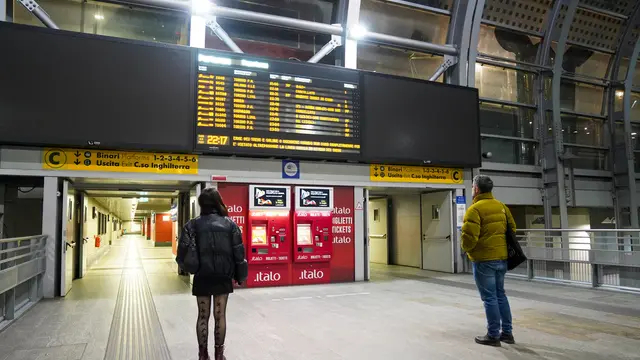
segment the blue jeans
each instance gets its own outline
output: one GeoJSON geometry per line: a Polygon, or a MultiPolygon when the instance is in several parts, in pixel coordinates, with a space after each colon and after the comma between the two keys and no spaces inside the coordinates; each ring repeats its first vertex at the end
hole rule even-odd
{"type": "Polygon", "coordinates": [[[504,279],[507,269],[507,261],[498,260],[494,261],[477,262],[473,263],[473,275],[482,300],[483,299],[488,326],[488,335],[496,338],[500,336],[500,328],[504,334],[512,334],[512,317],[509,304],[504,287],[504,279]]]}

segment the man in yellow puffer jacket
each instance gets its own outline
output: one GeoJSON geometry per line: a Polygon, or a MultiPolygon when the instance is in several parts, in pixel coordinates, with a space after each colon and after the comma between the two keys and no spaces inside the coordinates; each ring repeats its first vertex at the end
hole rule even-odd
{"type": "Polygon", "coordinates": [[[492,196],[493,182],[488,176],[478,175],[473,180],[473,204],[466,212],[462,229],[462,248],[473,263],[473,270],[474,278],[484,304],[487,321],[487,334],[475,338],[476,343],[493,346],[500,346],[501,341],[510,344],[515,343],[512,331],[512,319],[510,307],[504,288],[504,279],[507,269],[507,256],[506,233],[508,224],[515,234],[515,222],[507,206],[492,196]]]}

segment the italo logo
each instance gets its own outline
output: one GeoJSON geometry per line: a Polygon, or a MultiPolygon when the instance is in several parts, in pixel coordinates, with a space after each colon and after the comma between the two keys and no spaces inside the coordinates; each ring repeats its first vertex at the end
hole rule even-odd
{"type": "Polygon", "coordinates": [[[270,271],[271,272],[260,272],[256,273],[255,281],[258,282],[272,282],[279,281],[281,280],[281,276],[279,273],[270,271]]]}
{"type": "Polygon", "coordinates": [[[303,270],[300,274],[299,279],[302,280],[309,280],[322,279],[324,276],[324,272],[320,270],[314,270],[316,269],[312,270],[303,270]]]}

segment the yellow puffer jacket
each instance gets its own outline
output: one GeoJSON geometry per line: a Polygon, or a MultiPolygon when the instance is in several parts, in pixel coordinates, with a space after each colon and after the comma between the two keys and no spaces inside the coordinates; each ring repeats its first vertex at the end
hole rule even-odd
{"type": "Polygon", "coordinates": [[[515,222],[509,209],[501,202],[495,199],[491,193],[478,194],[474,199],[474,204],[470,206],[465,215],[462,230],[462,248],[467,254],[471,261],[476,262],[498,260],[507,260],[507,250],[505,233],[507,228],[507,218],[514,234],[516,230],[515,222]]]}

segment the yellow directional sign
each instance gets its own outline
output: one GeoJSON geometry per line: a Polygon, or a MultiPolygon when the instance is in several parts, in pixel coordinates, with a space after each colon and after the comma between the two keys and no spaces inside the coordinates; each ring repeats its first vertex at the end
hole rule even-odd
{"type": "Polygon", "coordinates": [[[199,160],[198,155],[185,155],[162,153],[127,152],[119,151],[87,150],[76,149],[48,148],[43,151],[42,165],[45,170],[101,171],[114,172],[126,172],[168,174],[198,174],[199,160]]]}
{"type": "Polygon", "coordinates": [[[411,166],[389,165],[378,165],[372,164],[370,167],[370,180],[376,182],[391,182],[449,184],[460,184],[464,182],[463,169],[433,167],[411,166]]]}

